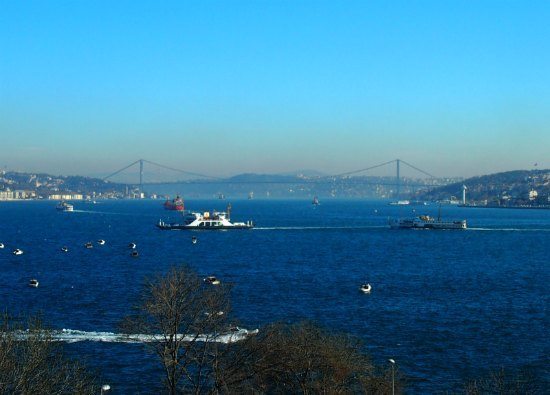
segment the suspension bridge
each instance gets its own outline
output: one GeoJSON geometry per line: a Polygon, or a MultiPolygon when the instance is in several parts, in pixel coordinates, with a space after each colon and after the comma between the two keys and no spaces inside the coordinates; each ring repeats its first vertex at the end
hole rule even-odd
{"type": "Polygon", "coordinates": [[[291,180],[285,179],[261,180],[239,179],[208,175],[181,169],[151,161],[146,159],[139,159],[104,177],[103,180],[106,181],[133,167],[139,168],[139,182],[130,184],[138,186],[139,190],[143,191],[143,185],[174,184],[203,184],[207,183],[226,184],[330,184],[341,182],[348,184],[366,184],[392,186],[395,187],[395,196],[399,198],[404,180],[401,169],[404,166],[415,171],[416,173],[428,178],[429,183],[421,183],[407,182],[406,185],[410,187],[434,187],[446,185],[445,181],[420,168],[401,159],[395,159],[367,167],[342,173],[291,180]],[[145,172],[145,165],[151,166],[162,169],[181,175],[192,178],[187,180],[169,181],[151,181],[147,182],[144,178],[145,172]],[[395,176],[385,181],[380,179],[375,181],[370,181],[364,177],[367,172],[377,169],[391,166],[395,166],[395,176]]]}

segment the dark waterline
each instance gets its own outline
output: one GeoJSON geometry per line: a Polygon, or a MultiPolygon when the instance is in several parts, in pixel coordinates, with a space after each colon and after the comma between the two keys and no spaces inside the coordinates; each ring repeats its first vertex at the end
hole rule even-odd
{"type": "MultiPolygon", "coordinates": [[[[382,364],[394,357],[403,373],[409,377],[408,393],[423,393],[455,388],[463,378],[476,376],[490,368],[533,368],[541,379],[548,381],[548,299],[550,236],[550,210],[476,210],[453,207],[442,208],[444,217],[468,219],[469,231],[400,231],[386,229],[387,217],[410,214],[412,208],[394,207],[378,202],[327,200],[315,208],[309,201],[232,200],[235,220],[253,219],[259,227],[250,231],[197,233],[159,231],[153,226],[158,220],[176,216],[162,209],[160,201],[105,201],[94,205],[76,202],[73,214],[56,212],[54,202],[0,202],[0,241],[7,247],[0,251],[0,304],[14,313],[42,311],[47,322],[55,328],[116,332],[118,322],[135,301],[145,276],[164,271],[173,264],[187,263],[203,275],[213,274],[234,284],[233,303],[235,316],[250,330],[273,321],[311,319],[334,331],[346,331],[362,338],[375,361],[382,364]],[[357,287],[366,280],[373,285],[372,295],[361,295],[357,287]],[[131,258],[127,246],[130,241],[137,242],[140,258],[131,258]],[[38,289],[27,287],[30,277],[41,281],[38,289]],[[18,258],[10,253],[16,247],[26,251],[18,258]],[[89,240],[96,245],[89,251],[82,246],[89,240]],[[191,244],[191,235],[198,235],[198,244],[191,244]],[[69,246],[69,253],[59,252],[63,244],[69,246]],[[102,247],[95,243],[100,238],[108,242],[102,247]]],[[[91,342],[69,344],[68,350],[100,368],[105,379],[117,393],[157,392],[159,375],[155,356],[146,353],[140,345],[91,342]]],[[[228,202],[216,200],[186,201],[191,210],[223,209],[228,202]]],[[[419,213],[438,214],[436,206],[414,207],[419,213]]]]}

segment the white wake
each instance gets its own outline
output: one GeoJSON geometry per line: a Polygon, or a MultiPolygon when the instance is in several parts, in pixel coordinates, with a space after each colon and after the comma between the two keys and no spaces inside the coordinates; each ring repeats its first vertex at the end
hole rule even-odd
{"type": "Polygon", "coordinates": [[[475,228],[469,228],[466,230],[475,231],[491,231],[510,232],[550,232],[550,228],[483,228],[477,227],[475,228]]]}
{"type": "Polygon", "coordinates": [[[337,230],[348,229],[346,230],[361,229],[373,229],[388,228],[388,226],[384,226],[380,225],[381,226],[290,226],[268,227],[256,227],[252,230],[330,230],[332,229],[337,230]]]}
{"type": "MultiPolygon", "coordinates": [[[[159,334],[127,334],[108,332],[85,331],[69,329],[46,331],[45,335],[49,334],[53,341],[72,343],[87,341],[111,343],[149,343],[162,341],[164,337],[159,334]]],[[[190,334],[178,334],[177,337],[183,341],[214,342],[227,344],[243,340],[247,337],[258,333],[258,329],[254,330],[249,330],[238,327],[227,332],[216,334],[200,334],[196,335],[190,334]]],[[[17,331],[16,338],[20,340],[24,340],[34,335],[28,331],[17,331]]]]}

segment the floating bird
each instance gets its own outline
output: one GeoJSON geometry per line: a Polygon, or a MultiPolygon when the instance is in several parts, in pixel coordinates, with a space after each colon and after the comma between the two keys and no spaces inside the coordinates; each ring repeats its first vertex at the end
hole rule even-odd
{"type": "Polygon", "coordinates": [[[61,248],[62,253],[63,252],[68,252],[68,247],[64,246],[61,248]]]}
{"type": "Polygon", "coordinates": [[[14,250],[13,253],[15,255],[21,255],[23,254],[23,250],[22,250],[18,248],[14,250]]]}
{"type": "Polygon", "coordinates": [[[136,243],[132,242],[130,243],[129,243],[128,247],[131,249],[135,249],[137,247],[136,243]]]}
{"type": "Polygon", "coordinates": [[[372,288],[372,287],[369,283],[361,285],[360,289],[363,293],[367,294],[371,292],[372,288]]]}
{"type": "Polygon", "coordinates": [[[105,240],[101,239],[100,239],[96,242],[100,245],[104,245],[105,244],[105,240]]]}
{"type": "Polygon", "coordinates": [[[29,282],[29,286],[32,287],[33,287],[37,288],[39,284],[38,280],[34,279],[31,279],[29,282]]]}
{"type": "Polygon", "coordinates": [[[0,249],[3,249],[5,247],[3,243],[0,243],[0,249]]]}
{"type": "Polygon", "coordinates": [[[133,251],[132,251],[130,255],[133,257],[138,257],[139,255],[139,253],[135,250],[133,251]]]}
{"type": "Polygon", "coordinates": [[[192,239],[192,244],[196,244],[197,242],[197,237],[193,236],[192,239]]]}
{"type": "Polygon", "coordinates": [[[204,279],[204,282],[213,285],[219,285],[221,281],[214,276],[209,276],[204,279]]]}
{"type": "Polygon", "coordinates": [[[85,248],[89,249],[93,248],[93,244],[91,242],[87,242],[86,244],[85,242],[85,248]]]}

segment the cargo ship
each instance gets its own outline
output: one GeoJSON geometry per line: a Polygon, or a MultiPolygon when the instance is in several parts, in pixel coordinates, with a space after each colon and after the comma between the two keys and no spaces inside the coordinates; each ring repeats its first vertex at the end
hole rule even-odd
{"type": "Polygon", "coordinates": [[[172,200],[166,200],[164,204],[164,208],[167,210],[182,211],[184,211],[184,203],[183,199],[179,196],[175,196],[177,197],[172,200]]]}

